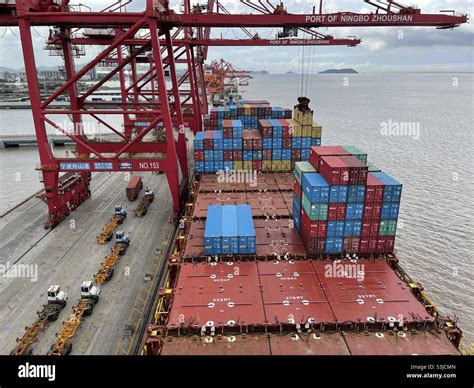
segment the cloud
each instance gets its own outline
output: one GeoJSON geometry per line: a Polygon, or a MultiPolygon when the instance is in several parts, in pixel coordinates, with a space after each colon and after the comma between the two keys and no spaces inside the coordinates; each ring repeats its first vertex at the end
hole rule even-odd
{"type": "MultiPolygon", "coordinates": [[[[472,48],[474,41],[474,25],[468,24],[452,30],[439,30],[422,27],[399,28],[395,27],[347,28],[319,29],[321,33],[331,34],[338,38],[343,38],[355,35],[364,42],[356,48],[336,47],[314,47],[314,63],[319,68],[333,64],[343,65],[366,71],[380,71],[380,69],[425,69],[431,66],[446,69],[472,71],[472,48]]],[[[279,72],[296,71],[300,65],[298,53],[299,49],[295,47],[284,48],[260,47],[210,47],[209,52],[209,59],[225,58],[239,67],[279,72]]],[[[0,66],[19,68],[24,66],[23,59],[18,37],[19,33],[17,29],[12,29],[16,35],[0,27],[0,36],[5,35],[0,41],[0,66]]],[[[461,13],[472,13],[472,5],[460,0],[418,0],[418,6],[426,13],[436,13],[442,9],[454,9],[461,13]]],[[[47,28],[36,27],[32,34],[34,41],[37,65],[57,65],[61,63],[60,58],[50,56],[44,49],[44,37],[48,32],[47,28]]],[[[324,12],[351,11],[349,12],[373,12],[373,8],[361,0],[324,0],[324,12]]],[[[311,12],[313,5],[320,3],[313,0],[295,0],[285,2],[288,12],[293,13],[311,12]]],[[[231,13],[255,13],[250,8],[235,0],[219,0],[231,13]]],[[[212,29],[212,36],[217,37],[237,38],[243,36],[241,29],[212,29]]],[[[81,3],[89,6],[94,10],[101,10],[115,1],[109,0],[82,0],[81,3]]],[[[128,11],[142,11],[145,7],[145,0],[133,0],[132,4],[126,6],[128,11]]],[[[277,29],[258,29],[261,38],[272,38],[277,33],[277,29]]],[[[81,64],[97,54],[97,48],[86,48],[89,53],[86,58],[75,60],[81,64]]],[[[171,4],[175,10],[179,11],[181,0],[172,0],[171,4]]],[[[257,30],[251,29],[254,34],[257,30]]]]}

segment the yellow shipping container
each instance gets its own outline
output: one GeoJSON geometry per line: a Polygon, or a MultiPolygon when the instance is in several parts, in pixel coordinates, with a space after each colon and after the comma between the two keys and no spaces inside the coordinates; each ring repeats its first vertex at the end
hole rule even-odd
{"type": "Polygon", "coordinates": [[[244,115],[247,116],[251,116],[251,105],[247,104],[244,104],[244,115]]]}
{"type": "Polygon", "coordinates": [[[304,112],[300,111],[297,107],[295,107],[293,113],[293,118],[301,124],[304,125],[312,125],[313,119],[313,111],[308,111],[304,112]]]}
{"type": "Polygon", "coordinates": [[[296,120],[292,119],[287,119],[287,120],[290,124],[290,132],[292,135],[292,137],[301,137],[302,128],[301,125],[296,120]]]}
{"type": "Polygon", "coordinates": [[[280,160],[278,161],[272,161],[272,170],[275,171],[281,171],[282,169],[282,161],[280,160]]]}
{"type": "Polygon", "coordinates": [[[233,164],[234,170],[242,170],[243,168],[243,162],[241,161],[234,161],[233,164]]]}
{"type": "Polygon", "coordinates": [[[291,165],[291,160],[284,160],[286,161],[282,161],[281,164],[282,171],[288,172],[292,170],[291,165]]]}
{"type": "Polygon", "coordinates": [[[262,163],[262,171],[272,171],[272,161],[268,160],[264,160],[262,163]]]}
{"type": "Polygon", "coordinates": [[[252,169],[252,161],[243,161],[243,169],[249,171],[253,170],[252,169]]]}
{"type": "Polygon", "coordinates": [[[310,125],[303,125],[302,130],[302,137],[311,137],[312,130],[312,126],[310,125]]]}
{"type": "Polygon", "coordinates": [[[313,124],[311,136],[313,138],[321,138],[322,132],[322,126],[317,123],[314,122],[313,124]]]}

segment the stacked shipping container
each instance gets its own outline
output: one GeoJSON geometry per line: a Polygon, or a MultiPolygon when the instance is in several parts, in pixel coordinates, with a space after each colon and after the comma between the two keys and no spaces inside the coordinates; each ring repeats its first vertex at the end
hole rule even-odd
{"type": "Polygon", "coordinates": [[[195,157],[195,168],[197,172],[208,173],[225,170],[282,171],[292,171],[295,161],[309,160],[310,147],[321,145],[321,126],[313,122],[312,112],[303,117],[299,113],[299,108],[295,107],[294,113],[301,121],[291,119],[291,110],[271,106],[265,101],[251,102],[247,100],[240,103],[222,107],[213,108],[210,117],[205,120],[205,127],[213,129],[209,131],[197,133],[194,141],[195,157]]]}
{"type": "Polygon", "coordinates": [[[212,205],[207,208],[207,214],[204,235],[204,255],[232,255],[237,254],[244,255],[256,253],[256,240],[251,207],[248,205],[212,205]]]}
{"type": "Polygon", "coordinates": [[[310,163],[301,162],[295,163],[295,173],[293,211],[294,226],[299,230],[308,253],[312,255],[352,253],[362,254],[389,253],[393,251],[401,192],[401,186],[396,180],[381,172],[368,173],[367,155],[354,147],[312,147],[310,153],[310,163]]]}

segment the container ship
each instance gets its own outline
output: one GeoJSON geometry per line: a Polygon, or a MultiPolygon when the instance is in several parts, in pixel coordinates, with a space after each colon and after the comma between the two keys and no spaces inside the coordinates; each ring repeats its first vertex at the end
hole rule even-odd
{"type": "Polygon", "coordinates": [[[169,259],[167,280],[160,293],[152,324],[149,329],[144,352],[151,355],[458,355],[462,333],[455,320],[440,315],[420,284],[413,280],[400,266],[394,247],[402,184],[367,161],[368,155],[355,146],[321,146],[322,126],[314,121],[309,99],[301,97],[293,110],[273,107],[266,101],[243,101],[213,108],[205,121],[207,130],[197,133],[194,140],[194,174],[182,226],[169,259]],[[243,206],[251,211],[252,219],[242,218],[237,209],[243,206]]]}
{"type": "MultiPolygon", "coordinates": [[[[374,13],[324,12],[323,1],[309,13],[291,13],[280,3],[244,1],[251,13],[237,13],[212,0],[196,6],[188,0],[173,8],[167,0],[147,1],[143,11],[129,11],[128,2],[116,1],[97,13],[84,4],[72,5],[69,1],[0,1],[0,26],[18,29],[29,99],[35,134],[1,141],[5,146],[34,145],[39,149],[38,171],[45,188],[0,215],[2,287],[0,309],[1,352],[13,355],[43,354],[254,355],[458,355],[462,333],[456,319],[442,316],[423,290],[399,265],[395,241],[402,186],[389,171],[381,171],[371,163],[363,144],[323,144],[323,128],[303,91],[292,108],[275,106],[269,101],[246,100],[237,89],[253,77],[249,73],[221,60],[205,65],[209,47],[358,46],[360,38],[341,39],[320,33],[320,28],[430,26],[447,31],[468,22],[467,16],[448,11],[432,14],[392,1],[364,2],[374,13]],[[64,60],[51,89],[40,86],[50,81],[39,77],[34,37],[38,28],[49,28],[44,49],[64,60]],[[240,28],[244,35],[234,39],[212,37],[211,28],[240,28]],[[74,59],[85,55],[88,45],[97,53],[78,69],[74,59]],[[262,38],[254,28],[277,28],[275,37],[262,38]],[[110,80],[120,85],[103,91],[110,80]],[[57,149],[65,144],[75,146],[72,150],[57,149]]],[[[315,59],[302,50],[301,69],[315,59]]]]}

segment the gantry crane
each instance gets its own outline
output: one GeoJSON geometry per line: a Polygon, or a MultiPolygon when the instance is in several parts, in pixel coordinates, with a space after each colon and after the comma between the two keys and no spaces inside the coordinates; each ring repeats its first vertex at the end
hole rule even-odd
{"type": "Polygon", "coordinates": [[[392,0],[366,4],[376,7],[374,13],[366,14],[348,12],[324,13],[321,8],[308,14],[289,13],[282,2],[273,8],[270,3],[247,1],[243,3],[257,8],[264,4],[263,11],[250,14],[225,12],[211,0],[203,6],[191,7],[189,0],[185,0],[183,12],[178,14],[170,8],[168,0],[147,0],[144,12],[129,12],[121,5],[129,3],[116,2],[101,13],[73,6],[69,0],[19,0],[13,4],[9,1],[0,1],[0,26],[18,26],[40,159],[39,169],[42,174],[49,214],[47,226],[54,227],[90,196],[90,172],[133,171],[160,171],[166,174],[172,197],[174,212],[180,211],[180,187],[185,189],[188,174],[185,126],[189,125],[196,131],[202,128],[202,116],[208,109],[203,66],[210,45],[264,45],[297,44],[290,35],[296,29],[312,31],[311,38],[299,44],[321,45],[335,43],[331,36],[319,36],[313,29],[321,27],[352,27],[431,26],[444,29],[456,27],[467,22],[467,15],[443,14],[423,14],[420,9],[404,6],[392,0]],[[50,49],[64,58],[65,83],[45,99],[41,100],[32,35],[32,27],[46,26],[52,29],[50,49]],[[237,42],[210,39],[210,29],[215,27],[236,28],[241,29],[267,27],[282,28],[280,35],[266,43],[255,34],[237,42]],[[54,157],[46,132],[47,124],[72,139],[76,146],[74,154],[69,157],[54,157]],[[93,102],[89,97],[114,76],[118,76],[121,84],[121,101],[93,102]],[[116,65],[102,79],[81,94],[78,90],[78,84],[85,75],[101,63],[111,61],[116,65]],[[89,116],[112,133],[116,139],[98,141],[81,131],[84,116],[89,116]],[[82,54],[81,44],[102,45],[100,53],[80,70],[76,71],[73,56],[82,54]],[[74,172],[75,182],[66,192],[60,189],[60,173],[74,172]],[[59,115],[69,115],[75,131],[69,132],[53,119],[59,115]],[[124,128],[119,129],[102,118],[102,114],[123,116],[124,128]],[[69,95],[68,109],[56,109],[51,103],[63,95],[69,95]],[[139,77],[136,65],[145,62],[150,69],[139,77]],[[161,127],[164,141],[157,141],[149,135],[161,127]],[[86,29],[113,31],[104,37],[99,34],[86,34],[86,29]],[[187,71],[178,77],[176,69],[178,63],[187,65],[187,71]],[[132,77],[130,86],[125,82],[125,71],[129,67],[132,77]],[[182,86],[187,82],[190,87],[185,91],[182,86]],[[183,182],[178,179],[181,169],[183,182]],[[85,41],[78,40],[80,33],[85,41]]]}

